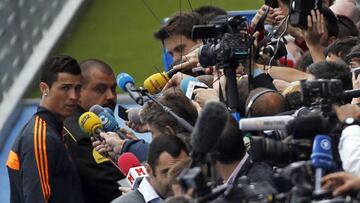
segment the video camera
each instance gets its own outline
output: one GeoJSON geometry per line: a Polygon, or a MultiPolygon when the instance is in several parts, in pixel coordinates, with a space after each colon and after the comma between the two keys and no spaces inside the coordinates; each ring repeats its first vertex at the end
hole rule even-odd
{"type": "MultiPolygon", "coordinates": [[[[343,100],[352,97],[358,96],[359,90],[352,90],[344,91],[341,80],[334,79],[328,80],[324,79],[320,79],[312,81],[301,81],[302,99],[305,106],[301,108],[291,115],[291,119],[287,116],[278,116],[259,118],[240,119],[240,128],[250,131],[251,135],[244,138],[245,143],[249,146],[249,152],[256,161],[270,160],[277,163],[286,164],[293,162],[293,161],[308,160],[311,153],[312,140],[316,134],[333,134],[335,135],[341,131],[341,126],[333,109],[333,104],[342,104],[343,100]],[[256,130],[258,134],[258,128],[265,131],[259,135],[254,136],[256,130]],[[268,123],[263,122],[264,118],[268,118],[268,123]],[[269,124],[275,123],[273,130],[269,124]],[[282,118],[286,119],[286,122],[280,122],[282,118]],[[264,127],[269,126],[269,128],[265,130],[264,127]],[[279,127],[279,122],[282,126],[279,127]]],[[[334,139],[336,145],[338,139],[334,139]]]]}
{"type": "Polygon", "coordinates": [[[241,60],[245,60],[250,58],[251,37],[247,31],[247,22],[245,17],[241,16],[230,16],[225,15],[221,16],[217,16],[214,20],[210,21],[208,25],[194,25],[192,32],[192,39],[203,39],[204,45],[200,47],[199,56],[199,61],[202,67],[207,67],[215,65],[218,69],[222,69],[230,67],[236,68],[241,60]]]}

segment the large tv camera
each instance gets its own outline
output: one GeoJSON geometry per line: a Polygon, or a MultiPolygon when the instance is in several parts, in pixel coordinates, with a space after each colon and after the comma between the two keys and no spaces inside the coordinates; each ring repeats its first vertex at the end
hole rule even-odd
{"type": "Polygon", "coordinates": [[[194,25],[192,32],[192,39],[203,39],[204,45],[200,47],[199,54],[199,60],[200,64],[204,67],[215,66],[219,69],[230,68],[235,68],[238,66],[239,62],[250,58],[251,38],[247,31],[247,22],[245,17],[241,16],[230,16],[225,15],[217,17],[206,25],[194,25]]]}
{"type": "MultiPolygon", "coordinates": [[[[249,152],[256,161],[260,161],[269,160],[281,165],[301,160],[308,160],[311,152],[312,141],[315,135],[320,134],[338,135],[341,131],[341,126],[333,109],[334,104],[342,104],[345,99],[359,96],[359,90],[352,90],[344,91],[340,80],[334,79],[329,80],[321,79],[318,80],[301,82],[302,98],[304,106],[290,115],[284,115],[280,116],[251,118],[240,120],[240,129],[250,132],[244,139],[245,143],[249,146],[249,152]]],[[[338,140],[338,136],[334,136],[334,145],[336,145],[338,140]]]]}

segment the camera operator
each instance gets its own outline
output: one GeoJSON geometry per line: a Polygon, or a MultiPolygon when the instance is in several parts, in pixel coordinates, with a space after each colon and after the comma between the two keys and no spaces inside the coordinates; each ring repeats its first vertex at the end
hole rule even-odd
{"type": "Polygon", "coordinates": [[[258,88],[251,91],[246,102],[246,115],[249,117],[271,116],[273,116],[277,114],[285,111],[286,109],[284,97],[279,93],[273,90],[268,89],[264,88],[258,88]]]}
{"type": "Polygon", "coordinates": [[[182,12],[173,15],[159,30],[154,33],[154,36],[156,39],[161,41],[168,54],[169,54],[173,57],[173,61],[176,62],[180,61],[184,55],[188,54],[192,49],[192,48],[198,44],[201,44],[201,40],[193,40],[191,37],[192,27],[195,25],[203,24],[203,19],[198,13],[194,12],[192,13],[182,12]]]}

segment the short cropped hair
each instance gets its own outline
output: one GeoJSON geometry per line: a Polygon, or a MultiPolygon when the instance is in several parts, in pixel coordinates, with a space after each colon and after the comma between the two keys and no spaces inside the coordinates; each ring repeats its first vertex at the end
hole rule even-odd
{"type": "Polygon", "coordinates": [[[154,176],[156,176],[155,172],[156,166],[158,163],[159,158],[162,153],[165,152],[169,153],[172,157],[178,157],[181,153],[183,151],[187,153],[188,153],[187,148],[183,141],[179,138],[177,136],[167,135],[161,135],[159,136],[154,138],[151,143],[149,147],[148,158],[147,162],[151,168],[154,172],[154,176]]]}
{"type": "MultiPolygon", "coordinates": [[[[192,125],[196,125],[195,124],[198,114],[196,109],[189,99],[178,89],[174,88],[170,88],[164,91],[162,96],[157,99],[160,103],[168,107],[176,114],[188,122],[192,125]]],[[[167,113],[160,107],[156,103],[148,102],[143,108],[140,114],[141,121],[148,124],[153,125],[160,130],[163,131],[166,129],[166,126],[174,127],[177,133],[185,132],[185,128],[178,123],[172,116],[167,113]]]]}
{"type": "Polygon", "coordinates": [[[75,75],[81,75],[81,70],[79,65],[77,61],[73,58],[69,56],[63,55],[56,55],[47,60],[44,64],[42,68],[42,72],[40,82],[46,83],[50,88],[54,82],[57,81],[58,77],[58,73],[69,73],[75,75]]]}
{"type": "Polygon", "coordinates": [[[89,74],[90,70],[95,68],[108,75],[110,75],[114,74],[114,73],[109,64],[105,63],[105,62],[98,59],[89,59],[85,60],[80,63],[80,67],[82,72],[82,83],[84,87],[90,80],[90,76],[89,74]]]}

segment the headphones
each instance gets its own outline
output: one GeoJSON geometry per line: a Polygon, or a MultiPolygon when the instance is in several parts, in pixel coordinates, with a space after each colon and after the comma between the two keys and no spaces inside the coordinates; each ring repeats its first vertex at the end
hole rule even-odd
{"type": "Polygon", "coordinates": [[[346,54],[345,60],[348,64],[352,58],[356,57],[360,57],[360,51],[355,51],[353,52],[352,52],[347,55],[346,54]]]}
{"type": "Polygon", "coordinates": [[[251,98],[249,102],[246,107],[245,111],[245,115],[247,118],[250,114],[250,112],[252,108],[253,103],[261,96],[267,93],[271,92],[279,94],[277,91],[269,89],[268,89],[261,91],[256,94],[253,96],[251,98]]]}

